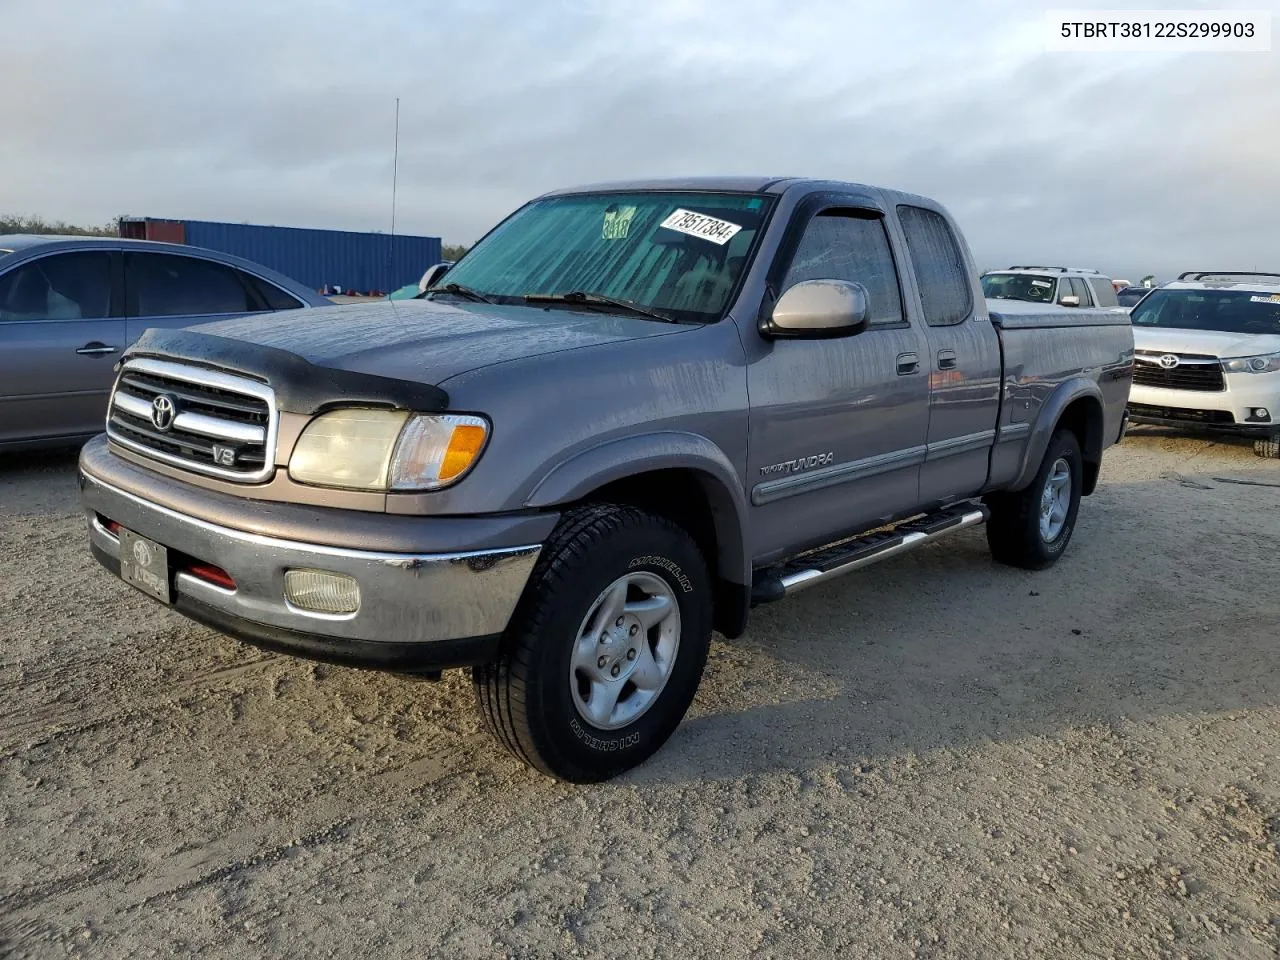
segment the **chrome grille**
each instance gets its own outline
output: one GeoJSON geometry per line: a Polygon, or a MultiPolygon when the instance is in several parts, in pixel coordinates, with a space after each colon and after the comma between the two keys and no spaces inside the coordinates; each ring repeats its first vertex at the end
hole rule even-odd
{"type": "Polygon", "coordinates": [[[106,432],[113,442],[154,459],[200,473],[245,483],[266,481],[273,471],[277,426],[273,390],[261,382],[205,368],[166,361],[139,359],[126,362],[118,376],[109,407],[106,432]]]}
{"type": "Polygon", "coordinates": [[[1217,357],[1195,354],[1176,354],[1139,351],[1135,355],[1133,383],[1137,385],[1201,392],[1218,392],[1226,389],[1221,362],[1217,357]],[[1178,364],[1168,369],[1160,363],[1162,356],[1176,356],[1178,364]]]}

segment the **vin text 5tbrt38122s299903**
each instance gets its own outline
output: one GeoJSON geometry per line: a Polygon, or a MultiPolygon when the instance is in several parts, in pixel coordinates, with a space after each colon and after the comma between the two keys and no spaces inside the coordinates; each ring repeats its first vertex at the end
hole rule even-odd
{"type": "Polygon", "coordinates": [[[106,567],[178,611],[252,643],[340,662],[422,673],[471,666],[481,717],[502,744],[539,770],[573,781],[604,780],[646,759],[677,727],[699,685],[713,628],[732,638],[744,631],[751,608],[983,522],[996,560],[1032,569],[1051,566],[1071,540],[1081,496],[1094,491],[1104,450],[1122,436],[1134,354],[1126,312],[984,300],[967,248],[946,211],[930,199],[855,184],[791,179],[725,178],[601,185],[546,194],[510,215],[416,299],[227,320],[192,331],[149,331],[121,359],[105,433],[83,449],[80,479],[93,552],[106,567]]]}

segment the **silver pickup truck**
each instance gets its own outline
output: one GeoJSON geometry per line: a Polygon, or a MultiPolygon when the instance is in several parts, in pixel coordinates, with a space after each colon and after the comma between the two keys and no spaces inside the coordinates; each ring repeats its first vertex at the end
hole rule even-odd
{"type": "Polygon", "coordinates": [[[1034,570],[1054,564],[1071,540],[1080,499],[1096,488],[1104,450],[1123,435],[1133,360],[1133,334],[1124,313],[1011,302],[988,308],[966,246],[944,208],[922,197],[848,183],[791,179],[719,178],[590,186],[541,196],[506,218],[417,299],[228,320],[189,331],[150,330],[121,359],[104,435],[84,447],[79,474],[92,552],[112,573],[191,618],[264,647],[337,662],[421,674],[471,666],[480,714],[500,743],[543,772],[572,781],[604,780],[645,760],[672,734],[696,693],[713,628],[732,639],[745,631],[749,609],[984,522],[995,560],[1034,570]]]}

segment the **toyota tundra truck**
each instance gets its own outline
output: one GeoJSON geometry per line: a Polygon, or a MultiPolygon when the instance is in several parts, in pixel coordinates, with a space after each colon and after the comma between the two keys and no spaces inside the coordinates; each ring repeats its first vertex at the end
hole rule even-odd
{"type": "Polygon", "coordinates": [[[150,330],[120,360],[104,433],[82,450],[79,477],[93,555],[126,583],[194,620],[252,644],[305,657],[430,676],[446,668],[470,667],[482,721],[505,748],[541,772],[573,782],[605,780],[649,758],[677,728],[700,682],[713,629],[730,639],[744,633],[750,610],[982,523],[995,561],[1032,570],[1051,566],[1071,541],[1081,497],[1096,489],[1104,451],[1122,436],[1133,363],[1132,329],[1124,312],[984,299],[968,248],[945,209],[930,199],[857,184],[799,179],[719,178],[598,185],[545,194],[512,213],[415,299],[232,319],[189,330],[150,330]]]}

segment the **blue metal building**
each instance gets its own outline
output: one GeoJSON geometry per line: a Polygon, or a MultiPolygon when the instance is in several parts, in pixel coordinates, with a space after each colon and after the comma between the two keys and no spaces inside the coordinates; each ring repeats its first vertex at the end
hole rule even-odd
{"type": "Polygon", "coordinates": [[[388,292],[418,280],[428,267],[442,260],[442,243],[439,237],[408,236],[201,221],[162,220],[150,218],[122,218],[119,224],[120,236],[183,243],[225,252],[262,264],[317,290],[330,286],[353,292],[388,292]]]}

